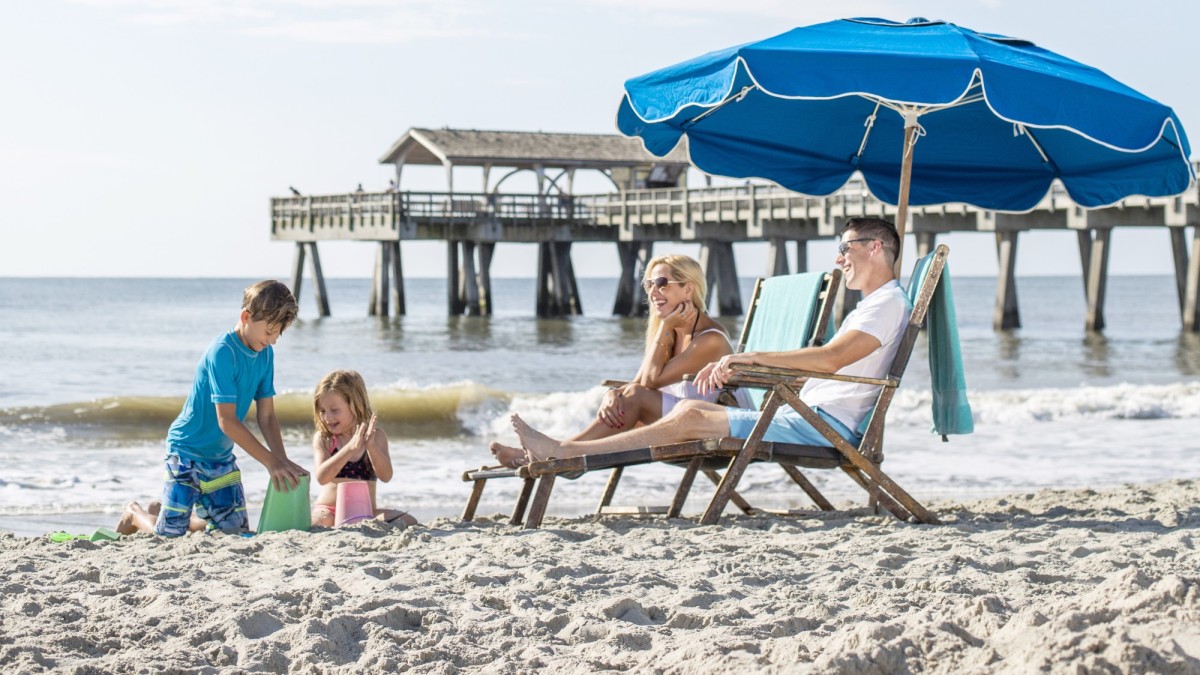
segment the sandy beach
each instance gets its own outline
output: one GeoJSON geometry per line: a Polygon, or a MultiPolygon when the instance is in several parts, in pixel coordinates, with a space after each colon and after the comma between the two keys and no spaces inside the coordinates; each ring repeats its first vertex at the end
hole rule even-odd
{"type": "Polygon", "coordinates": [[[731,516],[706,528],[687,521],[549,520],[542,531],[519,531],[497,517],[466,525],[445,518],[404,531],[376,522],[336,531],[273,533],[248,538],[196,534],[172,541],[141,535],[109,543],[73,542],[62,544],[0,532],[0,662],[7,672],[377,672],[400,669],[437,673],[558,671],[895,673],[1116,672],[1184,673],[1200,671],[1200,508],[1194,504],[1200,481],[1177,481],[1104,490],[1047,491],[965,503],[935,503],[943,526],[916,526],[859,510],[807,519],[731,516]]]}

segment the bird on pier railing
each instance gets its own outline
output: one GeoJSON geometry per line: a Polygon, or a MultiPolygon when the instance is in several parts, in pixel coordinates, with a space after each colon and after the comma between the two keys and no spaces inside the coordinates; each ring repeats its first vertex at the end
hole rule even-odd
{"type": "Polygon", "coordinates": [[[292,186],[289,186],[289,189],[294,196],[302,196],[301,192],[292,186]]]}

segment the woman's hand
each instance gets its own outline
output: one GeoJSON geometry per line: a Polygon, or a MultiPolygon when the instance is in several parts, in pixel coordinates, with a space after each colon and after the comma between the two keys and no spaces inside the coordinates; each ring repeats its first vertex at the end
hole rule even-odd
{"type": "Polygon", "coordinates": [[[667,315],[662,319],[664,328],[669,330],[684,329],[690,329],[696,321],[698,313],[697,309],[690,300],[680,303],[667,315]]]}
{"type": "Polygon", "coordinates": [[[611,428],[618,429],[624,428],[624,391],[622,387],[608,390],[604,396],[600,407],[597,413],[597,418],[603,423],[611,428]]]}

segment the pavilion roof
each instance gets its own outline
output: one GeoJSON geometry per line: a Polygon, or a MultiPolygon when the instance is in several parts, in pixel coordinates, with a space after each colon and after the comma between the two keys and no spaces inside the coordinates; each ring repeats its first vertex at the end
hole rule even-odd
{"type": "Polygon", "coordinates": [[[686,147],[683,143],[664,158],[655,157],[644,149],[640,140],[612,134],[555,133],[537,132],[410,128],[380,159],[381,164],[395,164],[403,157],[402,164],[473,166],[532,168],[539,164],[546,168],[580,168],[603,169],[624,166],[671,165],[688,165],[686,147]]]}

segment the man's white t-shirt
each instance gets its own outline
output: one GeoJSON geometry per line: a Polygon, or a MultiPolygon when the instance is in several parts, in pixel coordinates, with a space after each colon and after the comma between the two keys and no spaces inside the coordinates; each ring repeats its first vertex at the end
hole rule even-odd
{"type": "MultiPolygon", "coordinates": [[[[838,370],[836,374],[875,378],[884,378],[890,368],[911,313],[911,306],[906,295],[897,282],[893,279],[862,299],[851,313],[845,317],[835,337],[851,330],[861,331],[878,339],[881,346],[869,355],[838,370]]],[[[810,378],[800,392],[800,398],[811,407],[820,409],[836,418],[852,430],[856,430],[875,404],[879,386],[810,378]]]]}

